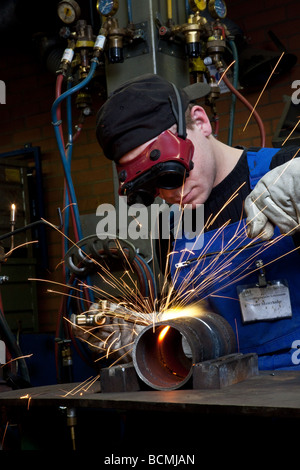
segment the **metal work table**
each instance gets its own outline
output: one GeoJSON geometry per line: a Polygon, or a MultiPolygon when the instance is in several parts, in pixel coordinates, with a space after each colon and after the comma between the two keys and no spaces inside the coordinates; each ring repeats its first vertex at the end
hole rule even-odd
{"type": "Polygon", "coordinates": [[[85,386],[80,387],[79,384],[65,384],[45,386],[4,392],[0,393],[0,406],[29,408],[36,407],[59,406],[86,407],[123,410],[146,410],[201,413],[222,413],[246,414],[264,416],[300,417],[300,372],[276,371],[277,372],[263,371],[257,376],[219,390],[186,390],[164,391],[149,390],[145,391],[114,393],[101,393],[98,381],[85,391],[85,386]]]}
{"type": "MultiPolygon", "coordinates": [[[[121,442],[113,425],[114,413],[118,416],[126,416],[126,423],[129,427],[129,442],[140,442],[142,425],[144,439],[149,443],[153,441],[153,435],[161,436],[156,439],[165,439],[166,435],[170,436],[169,445],[178,437],[176,444],[196,446],[199,436],[195,438],[195,424],[200,423],[200,432],[205,431],[210,438],[216,429],[222,433],[222,439],[228,438],[230,425],[239,431],[234,438],[246,439],[245,431],[252,434],[255,427],[255,440],[258,433],[265,435],[273,431],[276,438],[287,433],[291,439],[291,424],[297,425],[300,417],[300,371],[262,371],[259,375],[219,390],[184,390],[166,391],[146,390],[133,392],[111,393],[101,393],[99,380],[86,390],[78,384],[61,384],[5,392],[0,393],[0,408],[10,410],[17,416],[33,420],[32,415],[46,426],[45,414],[51,419],[57,409],[74,409],[81,415],[90,411],[87,423],[81,426],[86,434],[88,429],[89,439],[98,437],[105,421],[104,429],[111,425],[113,430],[106,433],[108,437],[114,432],[114,442],[121,442]],[[91,429],[93,421],[96,431],[91,429]],[[253,422],[259,425],[253,427],[253,422]],[[267,422],[267,432],[265,427],[267,422]]],[[[104,449],[107,444],[104,440],[104,449]]]]}

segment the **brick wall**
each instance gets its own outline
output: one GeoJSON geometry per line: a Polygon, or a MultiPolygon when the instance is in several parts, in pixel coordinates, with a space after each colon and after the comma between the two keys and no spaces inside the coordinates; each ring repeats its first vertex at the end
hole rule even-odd
{"type": "MultiPolygon", "coordinates": [[[[6,83],[6,104],[0,106],[0,153],[20,149],[28,143],[41,148],[42,161],[45,214],[46,219],[57,225],[57,207],[63,208],[63,170],[51,120],[51,108],[55,95],[55,87],[56,77],[43,66],[35,52],[29,49],[9,48],[1,49],[0,60],[0,79],[6,83]]],[[[72,160],[72,175],[79,207],[80,214],[95,213],[96,207],[103,202],[113,202],[112,166],[103,156],[100,148],[95,139],[95,114],[87,118],[80,136],[74,145],[72,160]]],[[[54,294],[46,294],[46,288],[54,287],[43,284],[38,284],[39,300],[39,328],[41,332],[54,330],[61,297],[54,294]]],[[[59,233],[47,228],[47,236],[49,259],[49,272],[40,272],[40,277],[57,281],[62,281],[62,271],[59,265],[62,255],[62,238],[59,233]]],[[[103,100],[100,96],[94,96],[93,108],[96,112],[103,100]]],[[[79,114],[74,105],[73,121],[74,127],[79,114]]],[[[66,125],[65,114],[63,104],[63,121],[66,125]]],[[[66,126],[64,128],[66,138],[66,126]]]]}
{"type": "MultiPolygon", "coordinates": [[[[56,223],[56,209],[63,204],[63,172],[52,125],[50,112],[55,92],[55,76],[46,70],[34,52],[29,48],[15,47],[3,43],[0,55],[0,79],[5,81],[7,89],[7,104],[0,107],[0,153],[17,149],[30,142],[34,146],[40,146],[42,154],[43,179],[46,218],[56,223]]],[[[270,29],[279,37],[289,51],[299,55],[300,43],[299,44],[300,6],[298,1],[264,0],[257,2],[246,0],[227,0],[228,15],[244,32],[250,44],[256,47],[266,49],[276,49],[266,33],[270,29]]],[[[81,214],[94,213],[97,206],[103,202],[113,203],[112,169],[110,164],[103,156],[96,141],[94,132],[95,124],[95,114],[87,119],[82,134],[74,146],[72,165],[72,174],[81,214]]],[[[298,62],[292,71],[278,80],[265,91],[257,109],[264,122],[267,136],[266,145],[271,145],[271,141],[284,107],[282,95],[291,95],[291,83],[296,79],[300,79],[298,62]]],[[[250,112],[238,101],[237,103],[233,145],[260,145],[258,129],[253,117],[244,132],[243,128],[250,112]]],[[[45,285],[39,286],[39,315],[40,331],[54,331],[60,300],[60,296],[45,294],[45,285]]],[[[61,238],[59,234],[48,230],[49,258],[49,273],[45,273],[44,278],[61,280],[61,268],[56,268],[61,259],[61,238]]],[[[228,114],[230,107],[230,97],[224,94],[218,102],[218,111],[220,115],[220,140],[227,141],[228,129],[228,114]]],[[[245,96],[253,105],[259,94],[259,90],[249,93],[244,89],[245,96]]],[[[93,107],[97,110],[102,98],[94,97],[93,107]]],[[[76,115],[73,120],[76,124],[76,115]]]]}
{"type": "MultiPolygon", "coordinates": [[[[300,24],[300,3],[294,0],[282,2],[281,0],[264,0],[257,2],[234,0],[227,1],[228,12],[227,16],[241,28],[245,36],[249,46],[259,49],[277,51],[276,47],[268,35],[270,29],[284,45],[289,53],[293,53],[300,58],[299,28],[300,24]]],[[[300,78],[299,59],[292,70],[278,78],[267,87],[262,96],[256,109],[264,123],[266,135],[266,146],[272,146],[272,138],[275,132],[280,118],[284,109],[283,95],[291,96],[292,92],[291,84],[300,78]]],[[[233,137],[233,145],[260,145],[260,139],[257,125],[253,116],[245,130],[243,130],[250,113],[241,102],[237,101],[234,132],[233,137]]],[[[218,105],[218,110],[220,114],[220,130],[219,139],[226,142],[228,133],[228,115],[231,99],[227,96],[222,97],[218,105]]],[[[250,92],[246,89],[240,91],[253,106],[255,104],[263,88],[250,92]]]]}

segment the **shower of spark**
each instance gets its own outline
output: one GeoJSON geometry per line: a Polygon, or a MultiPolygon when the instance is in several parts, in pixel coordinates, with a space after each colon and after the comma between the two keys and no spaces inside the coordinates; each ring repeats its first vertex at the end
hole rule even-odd
{"type": "MultiPolygon", "coordinates": [[[[106,332],[107,324],[88,326],[75,325],[69,318],[64,320],[83,335],[77,334],[88,346],[98,351],[99,355],[96,362],[118,355],[111,366],[124,360],[131,353],[135,338],[139,333],[141,327],[153,324],[154,329],[157,322],[188,316],[201,316],[202,312],[207,311],[207,289],[217,283],[219,287],[210,292],[210,296],[218,296],[223,289],[233,283],[240,281],[250,274],[258,271],[259,267],[253,267],[254,260],[286,235],[280,235],[270,241],[258,243],[260,239],[248,239],[247,230],[240,219],[240,223],[231,239],[223,245],[220,251],[214,254],[205,267],[204,264],[211,246],[217,237],[222,237],[224,229],[230,224],[230,220],[217,230],[213,238],[196,257],[193,250],[183,250],[184,261],[190,268],[181,284],[174,289],[181,267],[179,261],[172,284],[168,280],[169,262],[174,252],[170,251],[168,255],[167,265],[159,301],[153,297],[145,298],[140,291],[137,283],[132,276],[133,269],[128,258],[124,252],[124,258],[128,267],[120,277],[116,277],[108,266],[98,262],[91,258],[96,265],[99,278],[107,285],[120,292],[122,300],[118,297],[95,285],[91,286],[81,280],[76,288],[72,287],[74,294],[51,289],[47,290],[79,299],[86,289],[90,289],[98,299],[106,298],[108,302],[107,307],[101,310],[101,302],[98,307],[101,314],[109,320],[113,320],[110,333],[101,342],[101,332],[106,332]],[[232,264],[236,257],[250,247],[255,247],[253,253],[233,269],[232,264]],[[114,346],[119,343],[120,327],[123,333],[127,331],[132,333],[130,341],[126,345],[114,346]],[[111,304],[115,306],[114,311],[110,308],[111,304]],[[228,279],[229,271],[232,278],[228,279]]],[[[202,235],[219,214],[208,218],[207,224],[198,236],[202,235]]],[[[237,196],[240,187],[224,205],[220,212],[237,196]]],[[[87,300],[87,309],[84,313],[88,314],[91,302],[87,300]]],[[[277,258],[267,264],[276,262],[277,258]]],[[[65,286],[61,283],[56,284],[60,286],[65,286]]]]}
{"type": "MultiPolygon", "coordinates": [[[[91,301],[82,297],[87,289],[93,292],[98,299],[106,299],[120,307],[117,313],[109,310],[102,312],[105,318],[117,320],[112,327],[127,329],[132,332],[132,341],[123,346],[114,349],[114,345],[118,340],[113,329],[100,346],[96,345],[101,337],[101,332],[106,327],[105,323],[91,327],[75,325],[69,318],[65,318],[65,322],[88,336],[80,338],[91,347],[98,350],[100,356],[96,359],[96,363],[119,352],[119,356],[111,365],[122,362],[131,352],[134,343],[134,339],[138,334],[138,328],[152,324],[154,328],[158,322],[179,318],[195,316],[201,316],[202,312],[207,311],[207,297],[206,290],[215,283],[219,285],[209,296],[227,298],[219,293],[231,284],[243,279],[253,272],[257,272],[260,268],[252,268],[254,259],[289,234],[283,234],[267,242],[260,242],[259,237],[252,239],[247,238],[247,228],[240,224],[231,239],[213,256],[205,267],[204,263],[211,245],[218,237],[222,238],[224,230],[230,223],[228,219],[216,232],[211,240],[196,257],[193,249],[182,251],[182,259],[188,264],[190,268],[183,281],[175,290],[174,286],[179,275],[180,261],[171,284],[169,280],[170,260],[174,254],[170,245],[164,274],[157,275],[163,277],[160,299],[156,299],[151,291],[149,299],[144,297],[132,275],[134,270],[120,243],[118,248],[122,251],[127,267],[118,279],[111,271],[109,267],[99,263],[92,257],[83,252],[96,265],[99,278],[108,286],[119,291],[122,298],[117,297],[98,287],[89,285],[81,280],[77,287],[49,280],[30,278],[30,280],[54,284],[65,291],[61,291],[49,289],[49,293],[57,293],[63,296],[71,296],[69,289],[78,294],[71,297],[85,302],[87,308],[82,314],[88,314],[92,305],[91,301]],[[257,247],[251,255],[232,270],[232,264],[236,257],[250,247],[257,247]],[[237,249],[232,250],[233,243],[237,249]],[[231,279],[227,280],[230,272],[231,279]],[[198,302],[193,301],[197,296],[198,302]]],[[[88,393],[99,378],[99,374],[90,378],[68,391],[61,390],[61,398],[88,393]]],[[[198,238],[212,225],[222,211],[239,193],[240,187],[232,195],[217,214],[211,214],[198,238]]],[[[245,130],[258,103],[268,83],[283,55],[282,54],[265,85],[245,125],[245,130]]],[[[60,229],[48,221],[43,219],[45,223],[55,229],[73,245],[82,251],[80,247],[63,233],[60,229]]],[[[26,399],[28,409],[32,400],[40,394],[25,394],[20,399],[26,399]]],[[[298,245],[290,251],[268,262],[266,266],[299,249],[298,245]]],[[[161,332],[158,340],[162,341],[170,327],[166,326],[161,332]]],[[[299,124],[299,120],[282,145],[285,144],[299,124]]],[[[9,424],[8,421],[1,441],[3,446],[7,428],[9,424]]],[[[21,245],[13,248],[5,256],[9,255],[21,245]]],[[[276,184],[280,174],[272,184],[276,184]]],[[[23,244],[38,243],[34,241],[23,244]]],[[[32,355],[22,356],[26,359],[32,355]]],[[[297,157],[298,149],[293,158],[297,157]]],[[[180,204],[183,213],[184,207],[180,204]]],[[[232,66],[233,62],[224,73],[232,66]]]]}
{"type": "MultiPolygon", "coordinates": [[[[217,238],[223,239],[223,234],[230,221],[230,219],[218,229],[213,237],[196,257],[193,249],[182,251],[181,258],[190,268],[178,287],[177,282],[181,267],[180,259],[172,282],[169,281],[170,262],[175,253],[170,244],[166,265],[165,272],[157,274],[157,278],[162,282],[159,299],[155,298],[151,288],[149,297],[144,297],[133,275],[134,270],[120,243],[118,248],[122,252],[126,266],[121,276],[115,276],[110,267],[97,261],[88,254],[83,252],[81,248],[50,222],[44,221],[57,230],[74,246],[95,264],[99,278],[105,284],[102,288],[92,285],[80,280],[76,287],[54,282],[59,287],[64,287],[64,291],[49,289],[48,292],[72,297],[83,302],[86,309],[82,314],[88,314],[94,304],[84,296],[86,291],[91,291],[97,299],[105,299],[110,303],[118,306],[118,311],[103,310],[100,314],[111,322],[112,328],[110,334],[105,336],[105,340],[100,342],[101,332],[106,331],[107,326],[106,322],[92,326],[83,326],[72,323],[69,318],[64,318],[70,327],[82,333],[82,340],[90,347],[98,350],[100,356],[97,361],[110,357],[117,352],[120,356],[113,364],[124,359],[131,351],[135,339],[141,327],[153,324],[154,329],[157,322],[187,316],[197,316],[207,309],[208,296],[206,292],[210,287],[210,296],[222,296],[221,291],[231,284],[241,280],[250,274],[260,269],[253,266],[253,261],[286,235],[281,235],[267,242],[261,242],[258,237],[250,240],[247,235],[247,227],[243,226],[241,221],[232,237],[225,245],[224,241],[220,250],[208,259],[209,250],[217,238]],[[125,330],[132,331],[131,341],[125,346],[117,346],[121,326],[125,330]],[[254,247],[253,253],[233,269],[233,261],[250,247],[254,247]],[[108,288],[118,292],[118,296],[108,292],[108,288]],[[212,290],[213,284],[220,286],[212,290]]],[[[202,236],[213,224],[221,212],[238,196],[242,184],[232,195],[217,214],[211,214],[198,237],[202,236]]],[[[245,125],[245,129],[283,55],[282,53],[279,59],[258,98],[251,114],[245,125]]],[[[181,202],[181,213],[184,213],[184,206],[181,202]]],[[[234,61],[227,68],[224,73],[233,65],[234,61]]],[[[274,263],[278,258],[267,263],[274,263]]],[[[141,225],[137,218],[136,224],[141,225]]],[[[153,263],[153,273],[155,268],[153,263]]]]}
{"type": "MultiPolygon", "coordinates": [[[[203,311],[207,311],[207,304],[208,296],[205,291],[217,283],[219,287],[210,292],[210,296],[221,296],[220,291],[231,284],[240,281],[250,274],[258,271],[259,267],[253,267],[253,261],[260,255],[286,235],[281,235],[270,241],[258,243],[260,238],[249,239],[247,235],[247,227],[243,226],[241,220],[232,238],[222,246],[221,250],[210,257],[206,266],[204,264],[212,243],[218,238],[222,238],[224,230],[229,224],[229,220],[218,229],[213,237],[196,258],[193,250],[183,250],[182,259],[190,268],[181,284],[174,289],[181,267],[180,260],[171,284],[168,279],[170,260],[174,253],[170,249],[167,259],[160,299],[155,299],[152,294],[148,299],[144,297],[139,289],[138,284],[132,277],[133,269],[129,260],[120,245],[127,266],[121,277],[116,277],[109,267],[90,258],[96,264],[98,277],[108,286],[119,292],[119,297],[107,292],[106,287],[91,286],[81,280],[76,288],[72,286],[73,294],[50,289],[48,291],[80,299],[85,289],[90,289],[98,299],[107,299],[109,303],[117,305],[118,310],[113,311],[108,308],[103,310],[102,315],[111,320],[117,320],[112,324],[110,333],[101,343],[101,334],[107,327],[106,323],[89,327],[72,324],[69,318],[64,319],[83,334],[78,336],[84,342],[98,351],[99,355],[97,362],[118,354],[118,358],[112,364],[122,362],[131,352],[135,338],[139,332],[139,327],[153,324],[154,328],[157,322],[187,316],[199,316],[203,311]],[[250,256],[233,269],[232,264],[236,257],[250,247],[256,248],[250,256]],[[115,346],[119,341],[120,327],[123,332],[127,330],[132,332],[131,340],[127,345],[115,346]],[[229,271],[232,278],[228,279],[229,271]],[[235,251],[231,248],[235,245],[235,251]]],[[[221,212],[238,195],[239,187],[217,214],[209,217],[205,226],[198,236],[199,237],[210,227],[221,212]]],[[[86,300],[87,309],[84,313],[88,313],[92,303],[86,300]]],[[[267,263],[274,263],[278,258],[267,263]]],[[[58,282],[57,285],[64,286],[58,282]]]]}

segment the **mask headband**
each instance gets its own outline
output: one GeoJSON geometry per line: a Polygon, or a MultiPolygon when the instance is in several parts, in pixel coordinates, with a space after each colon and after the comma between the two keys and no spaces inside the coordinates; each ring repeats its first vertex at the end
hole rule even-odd
{"type": "Polygon", "coordinates": [[[180,138],[185,139],[186,139],[186,129],[185,116],[184,111],[182,107],[182,103],[179,92],[175,85],[172,82],[171,84],[173,87],[176,96],[178,108],[178,113],[171,97],[172,96],[169,96],[169,100],[171,105],[172,111],[175,117],[177,124],[177,134],[180,138]]]}

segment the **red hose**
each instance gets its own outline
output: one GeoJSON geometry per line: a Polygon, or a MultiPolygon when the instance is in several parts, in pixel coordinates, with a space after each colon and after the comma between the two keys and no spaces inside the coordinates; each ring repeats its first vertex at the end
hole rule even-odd
{"type": "MultiPolygon", "coordinates": [[[[61,74],[57,76],[56,82],[55,95],[55,99],[56,99],[61,95],[61,91],[63,80],[63,75],[61,74]]],[[[57,111],[57,115],[58,121],[61,121],[61,104],[59,104],[58,107],[57,111]]],[[[60,123],[59,125],[60,133],[63,144],[64,146],[64,140],[63,136],[62,127],[60,123]]]]}
{"type": "Polygon", "coordinates": [[[253,107],[243,95],[241,95],[231,83],[227,77],[225,73],[222,79],[231,92],[235,94],[240,101],[252,112],[255,119],[258,125],[260,131],[261,141],[261,147],[265,147],[265,131],[263,123],[260,117],[256,111],[254,110],[253,112],[253,107]]]}
{"type": "Polygon", "coordinates": [[[82,128],[83,128],[83,125],[82,124],[78,124],[77,126],[77,130],[75,134],[73,136],[73,142],[80,136],[82,128]]]}

